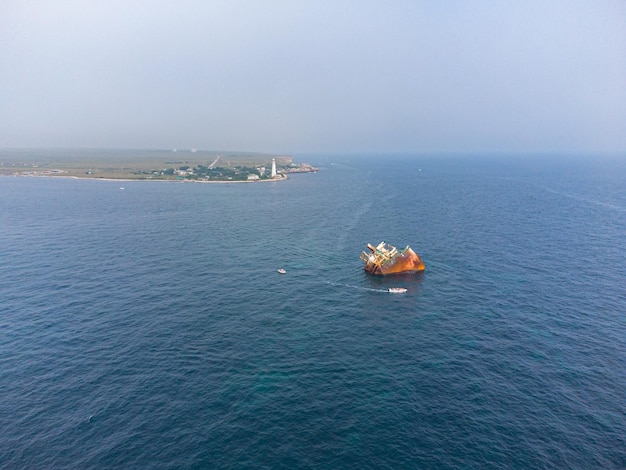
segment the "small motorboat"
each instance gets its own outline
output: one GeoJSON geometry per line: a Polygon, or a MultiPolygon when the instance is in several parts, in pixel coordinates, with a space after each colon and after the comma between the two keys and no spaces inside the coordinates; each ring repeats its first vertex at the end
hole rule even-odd
{"type": "Polygon", "coordinates": [[[276,271],[281,274],[286,274],[286,270],[282,268],[281,268],[276,271]]]}
{"type": "Polygon", "coordinates": [[[391,293],[406,293],[407,291],[407,289],[406,288],[396,287],[391,287],[393,288],[388,288],[388,292],[391,293]]]}

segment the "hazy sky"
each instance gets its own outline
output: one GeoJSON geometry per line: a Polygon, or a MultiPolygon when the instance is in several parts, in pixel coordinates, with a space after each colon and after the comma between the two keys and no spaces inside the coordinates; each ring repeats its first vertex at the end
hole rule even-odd
{"type": "Polygon", "coordinates": [[[626,0],[417,1],[261,0],[238,1],[180,0],[1,0],[0,5],[0,147],[39,147],[186,148],[280,152],[626,152],[626,0]]]}

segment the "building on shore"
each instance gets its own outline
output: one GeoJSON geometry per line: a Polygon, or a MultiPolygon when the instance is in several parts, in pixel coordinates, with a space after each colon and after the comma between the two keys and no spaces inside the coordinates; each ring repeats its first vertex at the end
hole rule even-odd
{"type": "Polygon", "coordinates": [[[271,174],[271,178],[275,178],[277,176],[276,163],[275,158],[272,158],[272,165],[271,174]]]}

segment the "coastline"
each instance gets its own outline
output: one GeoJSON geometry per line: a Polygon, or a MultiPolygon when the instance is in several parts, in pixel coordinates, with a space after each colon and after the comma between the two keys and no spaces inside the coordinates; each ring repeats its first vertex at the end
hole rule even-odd
{"type": "Polygon", "coordinates": [[[294,163],[292,156],[218,152],[211,151],[199,152],[136,151],[113,151],[106,153],[99,151],[80,151],[31,150],[20,152],[0,149],[0,176],[58,177],[120,181],[165,181],[211,183],[230,183],[280,181],[288,179],[288,174],[317,172],[317,168],[307,163],[294,163]],[[277,176],[270,179],[269,167],[277,176]],[[220,167],[215,166],[219,161],[220,167]]]}
{"type": "Polygon", "coordinates": [[[68,175],[50,174],[21,174],[1,175],[0,173],[0,177],[45,178],[60,178],[99,181],[141,182],[155,182],[178,183],[222,184],[257,183],[264,183],[285,181],[289,179],[287,175],[283,175],[281,178],[258,180],[228,180],[224,181],[218,180],[213,181],[209,180],[196,180],[188,179],[184,180],[170,179],[135,179],[113,178],[85,177],[68,175]]]}

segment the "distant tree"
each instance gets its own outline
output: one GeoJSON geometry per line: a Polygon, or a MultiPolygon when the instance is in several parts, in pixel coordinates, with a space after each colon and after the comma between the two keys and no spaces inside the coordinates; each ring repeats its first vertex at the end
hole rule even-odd
{"type": "Polygon", "coordinates": [[[165,175],[173,175],[175,171],[174,168],[169,168],[163,171],[164,176],[165,175]]]}

